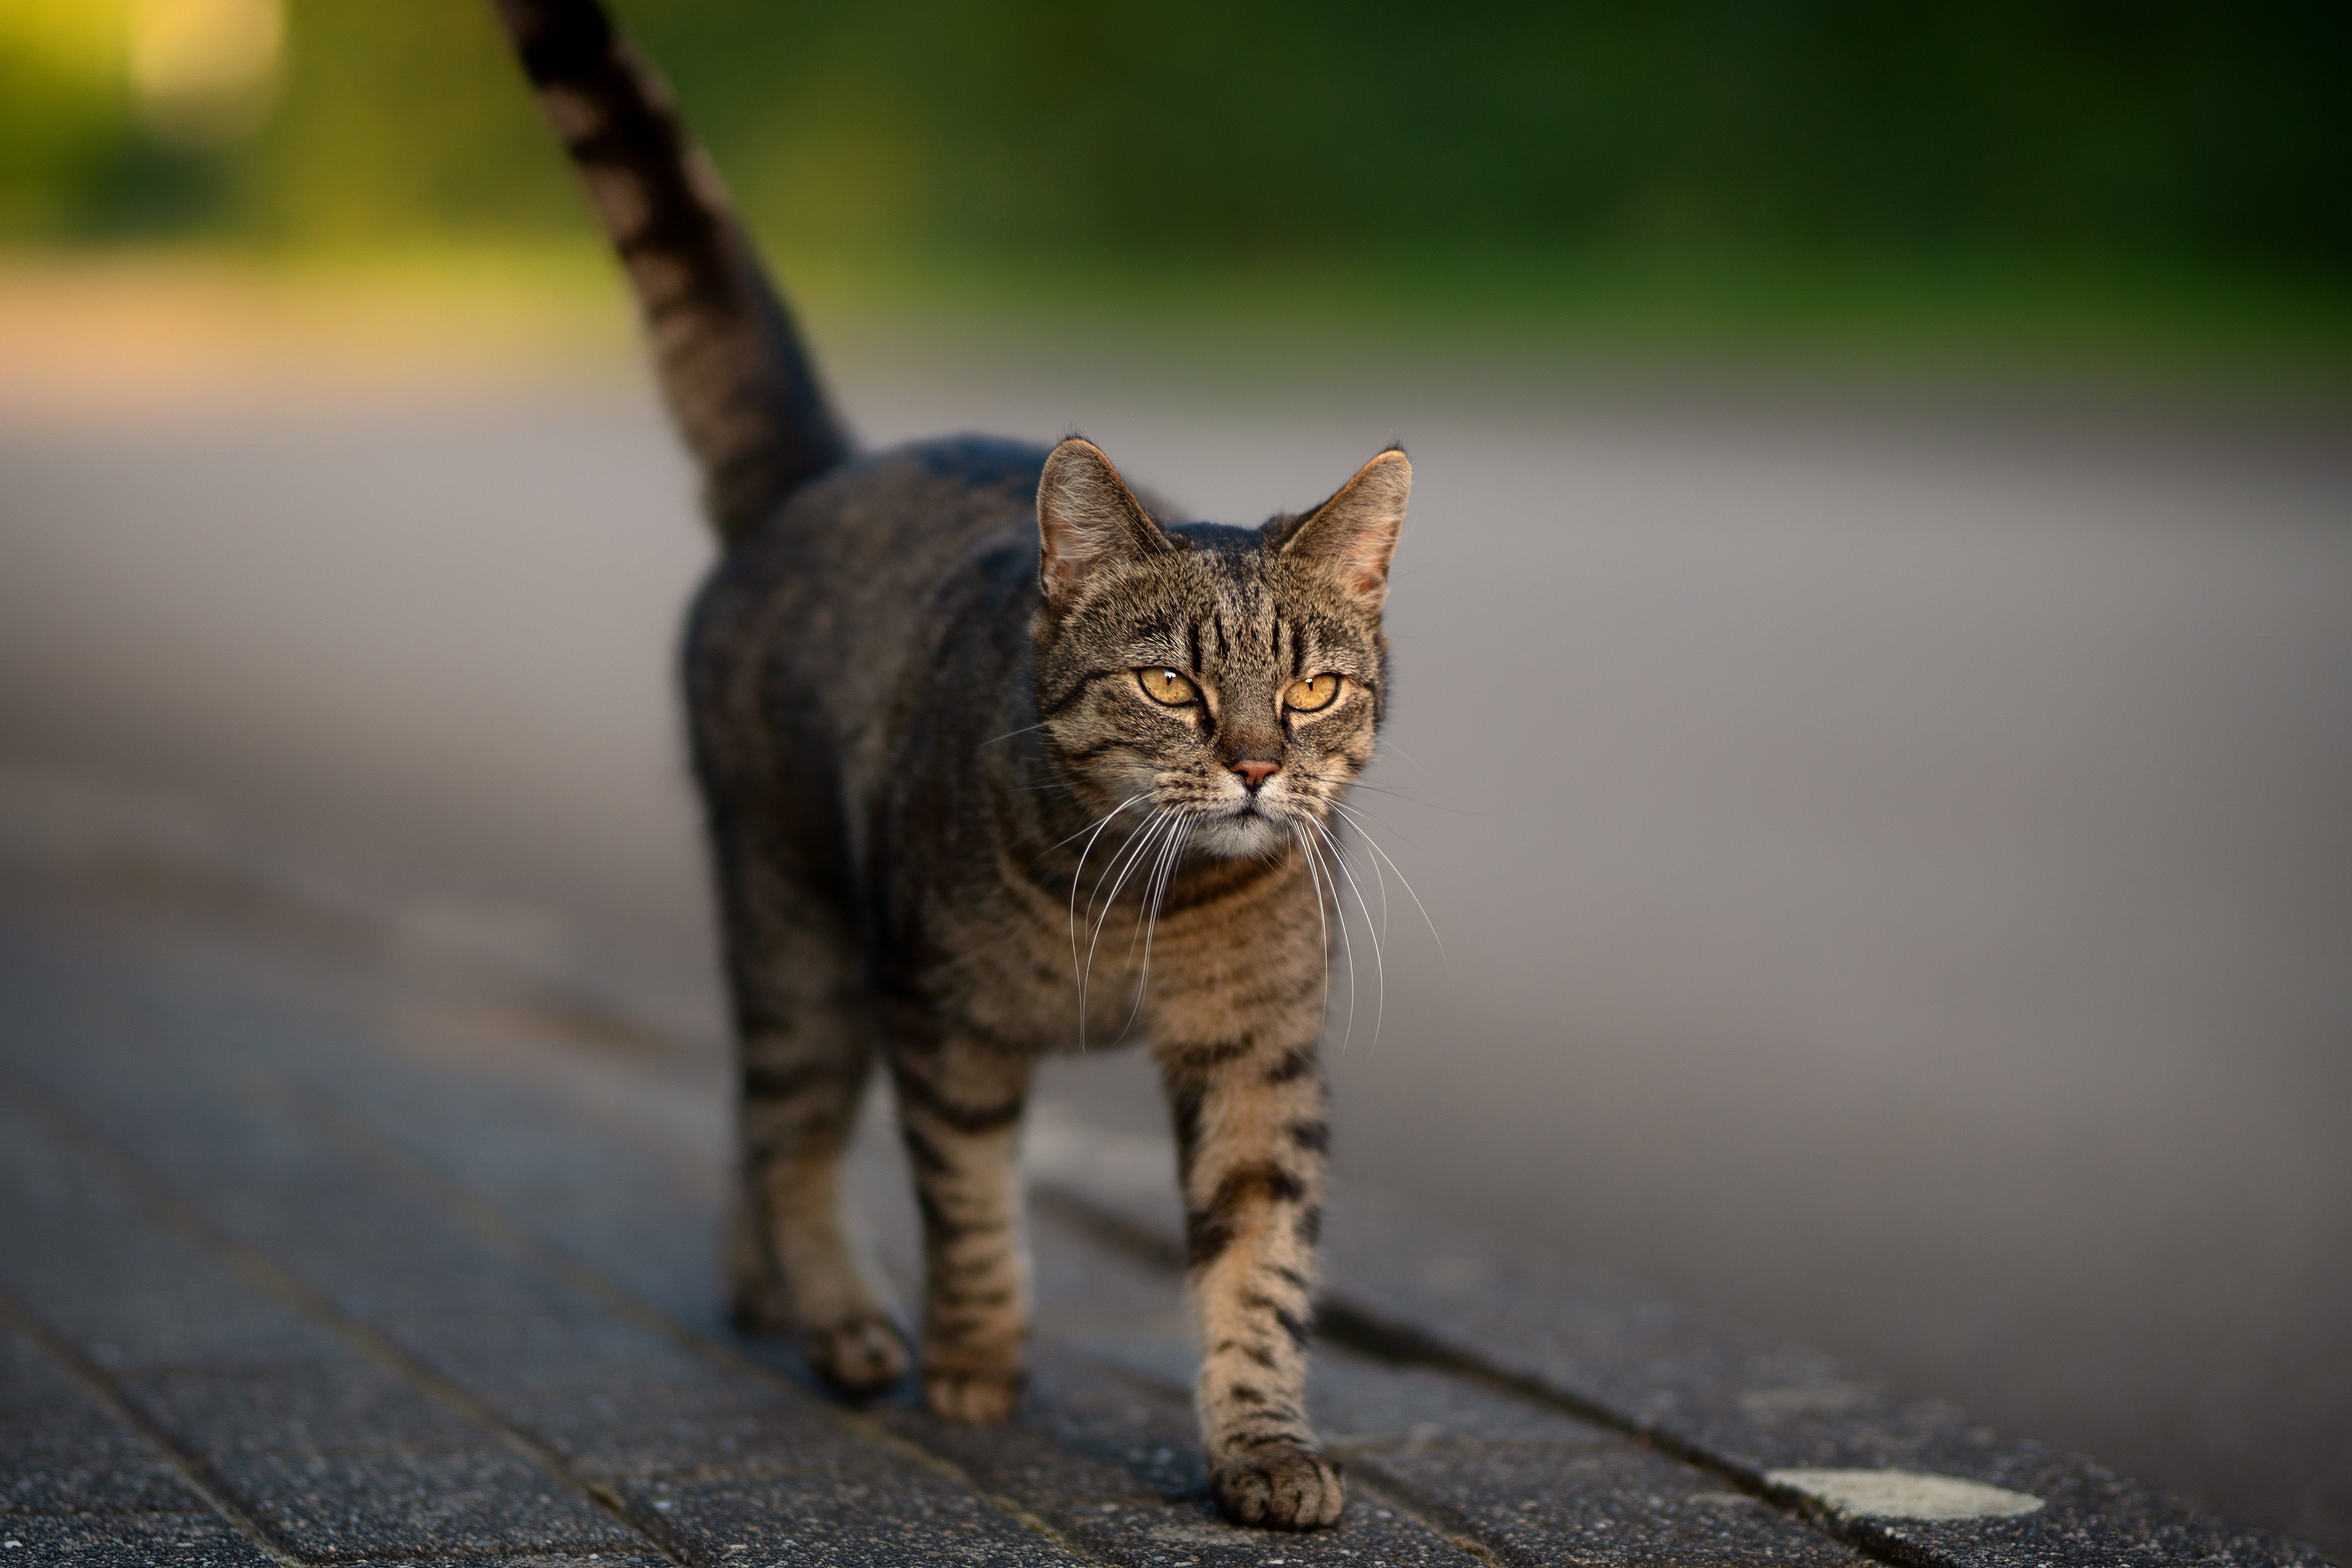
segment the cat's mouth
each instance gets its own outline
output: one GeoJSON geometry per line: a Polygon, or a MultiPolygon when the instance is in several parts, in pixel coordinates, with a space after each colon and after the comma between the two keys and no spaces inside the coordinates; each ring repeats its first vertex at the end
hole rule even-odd
{"type": "Polygon", "coordinates": [[[1291,840],[1297,830],[1282,804],[1257,794],[1228,804],[1222,809],[1202,816],[1196,823],[1191,841],[1210,854],[1230,858],[1255,858],[1271,854],[1291,840]]]}

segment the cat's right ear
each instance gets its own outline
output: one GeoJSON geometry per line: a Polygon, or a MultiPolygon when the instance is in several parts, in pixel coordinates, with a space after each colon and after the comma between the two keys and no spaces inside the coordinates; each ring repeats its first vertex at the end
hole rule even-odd
{"type": "Polygon", "coordinates": [[[1109,560],[1164,552],[1173,547],[1125,484],[1107,456],[1091,443],[1075,436],[1063,440],[1049,456],[1040,479],[1036,510],[1040,534],[1040,586],[1049,605],[1066,604],[1090,573],[1109,560]]]}

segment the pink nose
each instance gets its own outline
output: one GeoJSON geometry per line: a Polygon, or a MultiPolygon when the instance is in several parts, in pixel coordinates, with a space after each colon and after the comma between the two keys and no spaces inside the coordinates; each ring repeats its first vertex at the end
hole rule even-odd
{"type": "Polygon", "coordinates": [[[1281,764],[1276,761],[1244,759],[1231,763],[1233,771],[1241,775],[1253,792],[1262,785],[1265,779],[1279,770],[1281,764]]]}

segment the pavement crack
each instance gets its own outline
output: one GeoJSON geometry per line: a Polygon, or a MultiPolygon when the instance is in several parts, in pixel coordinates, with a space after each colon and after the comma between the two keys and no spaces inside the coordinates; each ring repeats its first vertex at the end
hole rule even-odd
{"type": "MultiPolygon", "coordinates": [[[[1668,1431],[1528,1374],[1503,1367],[1342,1296],[1319,1300],[1314,1328],[1317,1337],[1388,1364],[1433,1370],[1517,1396],[1633,1439],[1719,1480],[1806,1527],[1877,1560],[1905,1568],[1943,1568],[1948,1560],[1868,1529],[1864,1523],[1828,1516],[1788,1488],[1772,1486],[1760,1473],[1721,1458],[1668,1431]]],[[[1152,1267],[1181,1272],[1182,1256],[1171,1238],[1055,1183],[1037,1183],[1031,1199],[1097,1238],[1152,1267]]],[[[1460,1543],[1476,1539],[1450,1529],[1444,1532],[1460,1543]]],[[[1492,1560],[1495,1550],[1481,1543],[1479,1551],[1492,1560]]]]}
{"type": "Polygon", "coordinates": [[[65,1370],[87,1394],[140,1437],[205,1503],[281,1568],[307,1568],[302,1560],[284,1548],[227,1494],[200,1458],[183,1450],[121,1393],[110,1377],[5,1291],[0,1291],[0,1322],[36,1343],[65,1370]]]}
{"type": "MultiPolygon", "coordinates": [[[[808,1396],[811,1391],[727,1342],[698,1331],[563,1249],[535,1237],[486,1201],[413,1156],[372,1126],[328,1099],[268,1068],[242,1058],[239,1064],[252,1083],[304,1116],[331,1130],[342,1146],[393,1182],[447,1212],[481,1240],[553,1275],[637,1326],[656,1333],[719,1371],[764,1387],[808,1396]]],[[[1082,1562],[1101,1562],[1034,1511],[983,1487],[961,1465],[863,1414],[818,1396],[816,1403],[824,1417],[950,1480],[1082,1562]]]]}
{"type": "Polygon", "coordinates": [[[65,1103],[6,1068],[0,1075],[12,1092],[41,1106],[53,1131],[131,1190],[159,1225],[223,1261],[258,1291],[329,1331],[371,1362],[423,1392],[502,1440],[513,1451],[617,1522],[665,1559],[684,1568],[688,1561],[614,1497],[577,1473],[557,1455],[461,1386],[407,1354],[381,1331],[345,1314],[262,1251],[226,1234],[65,1103]]]}

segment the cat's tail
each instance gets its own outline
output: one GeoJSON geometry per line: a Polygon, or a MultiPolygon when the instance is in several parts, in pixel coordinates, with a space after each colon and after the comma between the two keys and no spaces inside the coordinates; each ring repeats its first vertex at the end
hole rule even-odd
{"type": "Polygon", "coordinates": [[[702,470],[704,510],[724,540],[740,538],[799,487],[848,457],[850,440],[818,384],[797,328],[767,276],[717,174],[678,120],[667,85],[593,0],[495,0],[528,76],[576,165],[634,285],[668,409],[702,470]]]}

